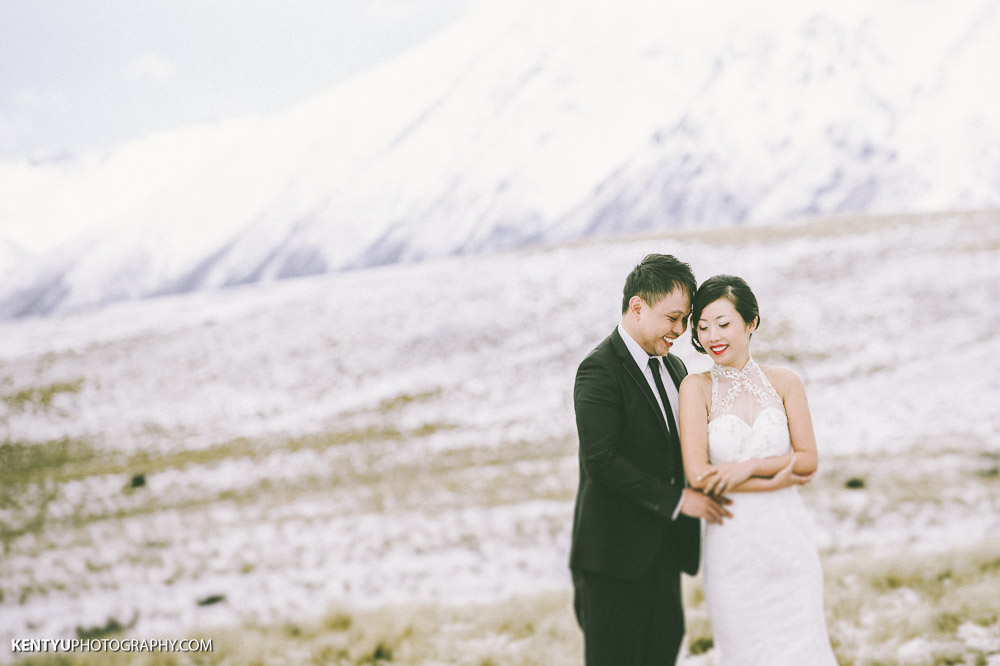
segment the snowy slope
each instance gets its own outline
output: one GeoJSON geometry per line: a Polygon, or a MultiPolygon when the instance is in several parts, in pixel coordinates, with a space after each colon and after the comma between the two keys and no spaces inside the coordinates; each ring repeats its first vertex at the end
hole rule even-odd
{"type": "Polygon", "coordinates": [[[1000,9],[992,2],[789,3],[692,6],[648,0],[582,4],[550,0],[543,2],[483,3],[450,28],[408,54],[275,116],[246,118],[154,136],[98,155],[50,164],[0,164],[0,232],[28,247],[57,247],[0,286],[0,316],[45,313],[116,300],[268,280],[460,253],[476,253],[590,236],[701,225],[726,225],[838,213],[920,211],[980,208],[1000,205],[1000,90],[983,75],[1000,62],[1000,9]],[[83,238],[58,229],[68,219],[83,238]]]}
{"type": "MultiPolygon", "coordinates": [[[[759,362],[792,367],[806,382],[822,461],[820,477],[804,490],[824,555],[948,548],[1000,530],[1000,495],[996,491],[998,414],[987,409],[1000,395],[994,360],[1000,352],[994,297],[1000,287],[1000,218],[993,214],[831,219],[808,225],[701,230],[387,266],[274,284],[121,303],[92,311],[0,322],[0,451],[20,472],[6,472],[0,528],[0,639],[73,637],[75,629],[137,618],[137,637],[178,637],[193,629],[319,616],[344,604],[491,599],[570,584],[566,563],[578,471],[571,385],[577,364],[617,323],[623,277],[647,251],[666,251],[690,261],[700,281],[720,271],[743,275],[756,291],[763,320],[752,347],[759,362]],[[851,476],[869,480],[869,490],[845,489],[851,476]],[[198,606],[209,595],[224,595],[225,603],[198,606]],[[136,473],[145,473],[145,486],[129,487],[136,473]]],[[[707,369],[710,359],[695,352],[686,337],[675,349],[693,373],[707,369]]]]}

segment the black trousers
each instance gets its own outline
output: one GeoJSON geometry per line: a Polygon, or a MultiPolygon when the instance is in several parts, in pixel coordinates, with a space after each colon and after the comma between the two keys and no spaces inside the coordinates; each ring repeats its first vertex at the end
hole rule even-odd
{"type": "Polygon", "coordinates": [[[573,571],[575,593],[574,604],[578,621],[584,634],[585,648],[585,662],[587,666],[673,666],[676,662],[685,630],[679,566],[665,547],[661,552],[648,572],[635,579],[620,579],[585,571],[573,571]]]}

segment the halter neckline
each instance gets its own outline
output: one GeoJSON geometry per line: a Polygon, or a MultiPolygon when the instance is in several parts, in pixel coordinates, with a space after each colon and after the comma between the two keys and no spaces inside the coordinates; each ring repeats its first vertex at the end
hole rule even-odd
{"type": "Polygon", "coordinates": [[[724,377],[737,380],[747,377],[754,367],[758,367],[752,356],[750,356],[743,369],[738,371],[729,366],[714,363],[710,369],[712,375],[724,377]]]}

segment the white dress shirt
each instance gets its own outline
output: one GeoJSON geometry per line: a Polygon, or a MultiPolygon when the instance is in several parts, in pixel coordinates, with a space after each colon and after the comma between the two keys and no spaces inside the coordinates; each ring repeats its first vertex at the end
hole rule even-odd
{"type": "MultiPolygon", "coordinates": [[[[617,328],[628,350],[646,379],[659,406],[666,426],[669,431],[669,422],[666,418],[666,413],[649,364],[650,355],[630,336],[620,322],[617,328]]],[[[661,379],[664,385],[673,415],[675,423],[679,423],[678,404],[679,400],[678,391],[670,374],[663,366],[664,362],[662,357],[651,357],[657,359],[661,374],[661,379]]],[[[683,500],[683,495],[672,515],[673,519],[677,519],[683,500]]]]}
{"type": "MultiPolygon", "coordinates": [[[[669,422],[666,418],[666,413],[649,364],[650,355],[630,336],[620,323],[617,329],[630,353],[646,379],[659,406],[669,431],[669,422]]],[[[657,359],[661,369],[661,378],[669,400],[675,424],[679,422],[678,405],[679,400],[678,391],[669,373],[664,366],[663,357],[651,357],[657,359]]]]}

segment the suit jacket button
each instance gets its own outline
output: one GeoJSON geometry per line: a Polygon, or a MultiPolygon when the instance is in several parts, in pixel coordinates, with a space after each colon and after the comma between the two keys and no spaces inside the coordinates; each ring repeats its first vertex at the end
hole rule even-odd
{"type": "Polygon", "coordinates": [[[670,484],[673,485],[675,485],[675,479],[673,478],[670,479],[670,484]]]}

